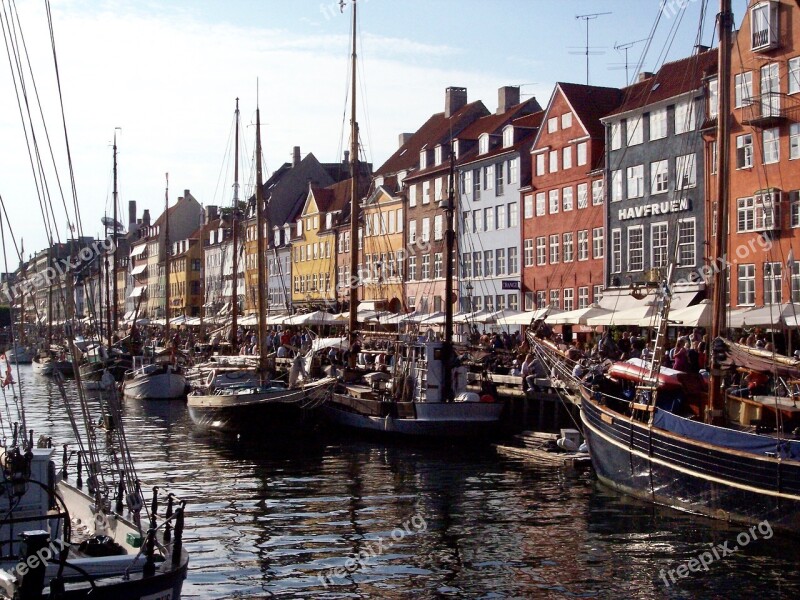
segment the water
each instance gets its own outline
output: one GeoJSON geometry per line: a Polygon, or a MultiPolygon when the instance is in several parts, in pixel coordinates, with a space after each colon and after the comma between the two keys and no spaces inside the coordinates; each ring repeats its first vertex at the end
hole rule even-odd
{"type": "MultiPolygon", "coordinates": [[[[188,501],[186,545],[192,556],[183,597],[204,599],[277,597],[354,598],[785,598],[800,596],[799,549],[792,539],[758,534],[758,540],[710,564],[707,571],[694,572],[672,584],[666,572],[709,550],[709,543],[734,545],[743,528],[696,518],[631,500],[596,486],[589,476],[530,466],[521,461],[499,457],[489,450],[390,446],[332,436],[288,443],[273,440],[247,445],[195,433],[183,402],[125,402],[125,423],[141,480],[164,486],[188,501]]],[[[70,427],[52,382],[20,366],[30,425],[59,442],[71,439],[70,427]]]]}

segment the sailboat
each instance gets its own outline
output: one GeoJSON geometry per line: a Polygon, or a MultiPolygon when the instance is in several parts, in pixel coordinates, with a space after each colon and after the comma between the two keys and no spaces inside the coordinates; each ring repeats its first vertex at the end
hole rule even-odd
{"type": "MultiPolygon", "coordinates": [[[[256,108],[256,180],[255,201],[257,220],[257,289],[259,354],[255,380],[249,377],[233,378],[234,383],[223,383],[217,380],[217,373],[214,369],[209,372],[205,388],[196,389],[189,395],[187,403],[190,417],[198,427],[219,432],[238,433],[244,431],[262,432],[266,429],[284,433],[297,430],[308,422],[312,411],[328,397],[334,378],[325,378],[315,381],[298,383],[299,373],[305,370],[302,357],[297,357],[288,382],[271,381],[268,376],[266,337],[265,257],[264,220],[263,177],[261,158],[260,111],[256,108]]],[[[236,288],[236,269],[234,268],[233,304],[237,305],[236,288]]],[[[238,147],[238,119],[239,111],[237,99],[236,116],[236,142],[238,147]]],[[[236,335],[235,311],[231,334],[232,341],[236,335]]],[[[238,200],[238,176],[234,188],[234,197],[238,200]]],[[[233,255],[238,253],[234,244],[233,255]]],[[[236,170],[238,174],[238,151],[236,170]]]]}
{"type": "MultiPolygon", "coordinates": [[[[63,454],[45,430],[38,439],[27,418],[28,387],[12,382],[9,369],[4,385],[16,400],[0,409],[7,433],[0,442],[3,468],[0,474],[0,537],[4,544],[0,559],[0,598],[68,600],[89,599],[139,600],[145,598],[179,599],[188,568],[188,554],[183,547],[184,503],[171,494],[161,508],[156,497],[146,503],[125,434],[121,403],[113,386],[100,404],[103,415],[97,415],[97,404],[89,403],[78,371],[75,386],[67,395],[62,374],[56,370],[52,378],[58,389],[60,408],[68,417],[74,442],[63,446],[63,454]],[[105,435],[98,435],[98,418],[105,426],[105,435]]],[[[26,79],[34,77],[21,64],[31,65],[26,47],[33,38],[22,35],[9,43],[8,53],[20,59],[13,68],[15,78],[33,91],[32,101],[41,106],[41,98],[26,79]]],[[[72,290],[74,274],[68,273],[58,291],[66,308],[67,328],[76,325],[72,290]]],[[[66,220],[80,228],[78,205],[74,177],[70,176],[74,214],[65,204],[66,220]]],[[[31,165],[37,185],[44,182],[45,164],[43,157],[37,155],[31,165]]],[[[0,16],[2,28],[20,20],[14,6],[0,16]]],[[[37,130],[36,120],[21,113],[26,132],[37,130]]],[[[34,143],[26,135],[26,146],[9,151],[31,151],[34,143]]],[[[70,348],[73,359],[78,360],[74,343],[70,348]]],[[[51,202],[47,210],[59,210],[51,202]]]]}
{"type": "MultiPolygon", "coordinates": [[[[26,344],[25,317],[25,295],[23,290],[18,299],[19,307],[19,337],[12,339],[12,347],[5,352],[5,357],[8,362],[12,364],[31,364],[34,353],[26,344]]],[[[23,280],[26,278],[26,272],[24,260],[24,244],[20,252],[21,256],[20,267],[21,265],[21,276],[23,280]]],[[[12,313],[12,322],[13,320],[13,311],[12,313]]]]}
{"type": "MultiPolygon", "coordinates": [[[[458,367],[453,344],[454,275],[453,271],[455,190],[454,185],[455,155],[450,153],[449,195],[441,206],[445,214],[445,340],[397,344],[392,372],[362,373],[351,368],[322,409],[327,419],[335,425],[362,431],[433,439],[472,438],[493,433],[497,429],[504,406],[493,397],[466,391],[466,367],[458,367]]],[[[359,197],[358,124],[356,118],[356,2],[352,1],[351,145],[351,166],[352,170],[350,240],[358,239],[360,201],[359,197]]],[[[355,367],[358,348],[358,287],[351,284],[349,292],[349,329],[351,337],[351,366],[355,367]]],[[[354,245],[350,258],[350,281],[357,281],[359,256],[354,245]]]]}
{"type": "MultiPolygon", "coordinates": [[[[713,280],[713,316],[709,359],[712,363],[707,389],[695,391],[679,387],[687,405],[701,408],[696,415],[689,414],[670,398],[664,382],[672,375],[660,366],[670,307],[669,275],[661,287],[660,311],[653,357],[632,397],[624,396],[624,386],[597,367],[580,382],[582,420],[594,470],[602,483],[631,496],[684,511],[751,525],[767,520],[775,530],[800,531],[800,442],[780,427],[781,402],[793,403],[790,397],[763,404],[766,411],[773,405],[777,422],[776,432],[733,423],[724,407],[741,393],[724,387],[725,368],[731,365],[747,367],[749,361],[760,361],[762,367],[784,377],[797,379],[800,374],[797,361],[776,361],[773,353],[746,351],[720,337],[725,328],[726,270],[718,269],[713,280]]],[[[731,34],[733,23],[730,0],[721,0],[719,18],[719,116],[717,120],[718,172],[715,258],[725,260],[729,198],[729,116],[731,109],[731,34]]],[[[533,344],[536,336],[528,335],[533,344]]]]}
{"type": "Polygon", "coordinates": [[[150,356],[133,356],[133,368],[127,373],[123,382],[123,393],[125,397],[136,399],[171,400],[183,397],[187,392],[187,382],[177,351],[169,337],[170,309],[170,255],[168,177],[167,173],[167,185],[165,195],[165,255],[164,259],[165,321],[164,335],[167,344],[171,349],[158,352],[153,348],[150,356]]]}

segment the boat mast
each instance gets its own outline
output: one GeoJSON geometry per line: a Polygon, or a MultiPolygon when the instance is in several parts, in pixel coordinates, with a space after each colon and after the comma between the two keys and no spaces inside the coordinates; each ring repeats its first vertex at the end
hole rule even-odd
{"type": "Polygon", "coordinates": [[[232,286],[232,322],[230,334],[230,342],[234,352],[237,350],[236,345],[237,340],[238,318],[238,224],[237,218],[239,205],[239,165],[238,161],[239,145],[239,121],[240,117],[239,108],[239,98],[236,99],[235,122],[235,145],[233,211],[232,214],[232,269],[233,273],[232,286]]]}
{"type": "Polygon", "coordinates": [[[441,205],[445,212],[445,323],[445,337],[442,355],[443,371],[444,401],[449,401],[453,399],[452,379],[452,347],[453,325],[453,258],[455,234],[454,229],[454,184],[455,156],[451,142],[450,161],[450,167],[448,179],[448,197],[441,205]]]}
{"type": "MultiPolygon", "coordinates": [[[[727,265],[726,256],[730,164],[729,157],[730,148],[729,131],[730,127],[731,53],[733,18],[730,0],[720,0],[718,67],[718,97],[719,101],[717,123],[717,170],[716,191],[717,209],[715,217],[714,264],[727,265]]],[[[709,423],[716,422],[722,413],[722,396],[723,374],[713,351],[714,344],[725,328],[726,320],[726,269],[714,269],[712,281],[713,320],[711,330],[709,354],[712,358],[712,367],[710,371],[709,398],[705,421],[709,423]]]]}
{"type": "Polygon", "coordinates": [[[169,263],[170,249],[169,222],[169,205],[168,192],[169,188],[168,183],[168,172],[165,175],[166,184],[165,193],[165,256],[164,265],[165,287],[165,340],[168,345],[169,341],[169,323],[170,317],[169,313],[170,299],[170,267],[169,263]]]}
{"type": "Polygon", "coordinates": [[[349,308],[349,316],[348,325],[351,336],[357,331],[358,325],[357,321],[358,287],[355,283],[358,266],[358,228],[359,212],[358,189],[358,124],[356,120],[356,50],[357,0],[352,0],[352,26],[351,91],[351,150],[350,155],[352,180],[351,185],[350,261],[349,308]]]}
{"type": "Polygon", "coordinates": [[[110,349],[112,344],[111,307],[112,301],[110,297],[109,266],[108,254],[104,252],[102,255],[101,267],[104,273],[106,305],[106,323],[107,329],[106,331],[107,343],[110,349]]]}
{"type": "MultiPolygon", "coordinates": [[[[113,323],[110,330],[114,332],[118,330],[118,283],[117,279],[118,269],[118,195],[117,162],[117,152],[116,131],[115,129],[113,148],[113,224],[113,253],[112,302],[112,307],[113,323]]],[[[109,332],[109,347],[111,346],[112,340],[112,336],[109,332]]]]}
{"type": "Polygon", "coordinates": [[[259,368],[259,373],[263,376],[266,372],[267,359],[264,287],[265,256],[264,251],[264,225],[263,186],[263,176],[261,158],[260,111],[257,105],[256,112],[256,182],[255,200],[257,223],[257,298],[258,320],[259,368]]]}

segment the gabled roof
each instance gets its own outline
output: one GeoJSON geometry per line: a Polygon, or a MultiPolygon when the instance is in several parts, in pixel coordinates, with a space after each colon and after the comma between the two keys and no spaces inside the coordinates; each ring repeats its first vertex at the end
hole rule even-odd
{"type": "Polygon", "coordinates": [[[431,150],[436,146],[459,136],[463,129],[469,125],[475,119],[489,114],[489,112],[481,101],[475,101],[464,106],[448,119],[443,112],[434,114],[376,171],[376,175],[388,175],[411,169],[418,164],[420,152],[424,146],[431,150]]]}
{"type": "Polygon", "coordinates": [[[507,111],[497,114],[490,114],[482,117],[474,121],[460,132],[457,137],[460,139],[471,140],[477,140],[483,133],[496,134],[502,133],[502,129],[509,123],[515,119],[522,117],[541,111],[541,107],[534,96],[529,99],[512,106],[507,111]]]}
{"type": "MultiPolygon", "coordinates": [[[[517,151],[525,142],[529,142],[536,133],[543,120],[545,112],[542,109],[537,112],[530,114],[511,120],[510,124],[517,128],[524,130],[517,137],[516,142],[512,145],[508,147],[499,144],[488,152],[483,154],[478,155],[478,147],[475,145],[461,156],[458,161],[459,165],[475,162],[503,154],[517,151]]],[[[497,121],[497,126],[495,132],[499,136],[509,123],[507,122],[497,121]]],[[[537,102],[535,106],[539,106],[537,102]]]]}
{"type": "Polygon", "coordinates": [[[656,74],[642,81],[623,89],[623,99],[620,105],[605,116],[609,117],[617,115],[649,105],[664,101],[702,87],[704,77],[717,71],[717,50],[709,50],[680,60],[664,64],[656,74]]]}
{"type": "MultiPolygon", "coordinates": [[[[557,91],[560,90],[572,108],[575,115],[589,135],[594,138],[604,138],[604,128],[599,119],[608,114],[619,106],[623,99],[622,89],[561,82],[557,85],[557,91]]],[[[549,111],[552,107],[552,100],[547,112],[549,117],[549,111]]]]}

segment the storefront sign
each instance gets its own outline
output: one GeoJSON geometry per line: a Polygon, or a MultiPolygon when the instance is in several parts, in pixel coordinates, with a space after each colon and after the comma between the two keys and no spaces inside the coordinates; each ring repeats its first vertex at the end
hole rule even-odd
{"type": "Polygon", "coordinates": [[[619,221],[637,218],[645,218],[660,215],[665,215],[671,213],[687,211],[691,210],[691,201],[685,198],[677,200],[667,201],[632,207],[619,209],[618,214],[619,221]]]}

